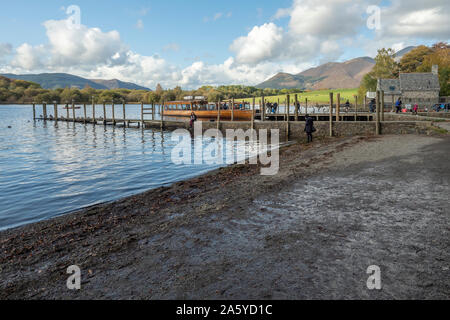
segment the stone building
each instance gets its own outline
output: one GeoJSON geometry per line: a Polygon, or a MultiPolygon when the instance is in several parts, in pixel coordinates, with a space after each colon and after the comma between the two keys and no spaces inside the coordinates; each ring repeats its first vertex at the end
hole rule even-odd
{"type": "Polygon", "coordinates": [[[401,97],[404,104],[409,104],[413,105],[417,103],[421,107],[429,107],[439,102],[439,96],[440,88],[437,67],[433,66],[433,72],[429,73],[401,73],[398,79],[378,79],[377,90],[383,90],[385,94],[385,99],[386,105],[390,105],[400,97],[401,97]]]}

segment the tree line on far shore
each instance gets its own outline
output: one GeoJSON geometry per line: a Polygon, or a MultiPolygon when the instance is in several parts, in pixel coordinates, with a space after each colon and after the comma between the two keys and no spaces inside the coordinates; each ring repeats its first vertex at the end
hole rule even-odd
{"type": "Polygon", "coordinates": [[[71,104],[72,102],[77,103],[90,103],[94,100],[95,103],[110,103],[114,101],[116,103],[159,103],[163,101],[171,101],[182,100],[187,96],[203,96],[213,103],[221,100],[235,98],[246,98],[263,95],[267,96],[283,94],[298,93],[303,91],[299,89],[259,89],[255,87],[238,85],[231,85],[215,87],[211,86],[204,86],[196,90],[182,90],[180,86],[172,89],[163,89],[159,83],[154,91],[121,89],[103,90],[94,89],[88,86],[82,89],[76,88],[71,88],[43,89],[39,84],[22,80],[14,80],[0,76],[0,103],[18,104],[45,103],[71,104]]]}
{"type": "Polygon", "coordinates": [[[403,56],[398,63],[395,59],[395,51],[392,49],[380,49],[375,59],[376,63],[372,71],[364,76],[358,91],[358,96],[365,96],[368,91],[372,92],[376,91],[378,78],[389,79],[394,79],[398,78],[400,73],[425,72],[432,72],[432,65],[438,65],[439,71],[439,80],[441,89],[440,96],[450,96],[450,45],[445,42],[439,42],[430,47],[422,45],[415,48],[403,56]]]}

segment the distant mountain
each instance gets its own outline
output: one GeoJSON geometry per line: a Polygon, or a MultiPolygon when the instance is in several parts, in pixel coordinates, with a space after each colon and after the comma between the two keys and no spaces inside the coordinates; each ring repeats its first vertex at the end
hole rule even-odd
{"type": "Polygon", "coordinates": [[[91,79],[90,81],[92,81],[98,84],[106,87],[109,89],[120,89],[139,90],[150,90],[150,89],[128,82],[124,82],[116,79],[110,80],[91,79]]]}
{"type": "Polygon", "coordinates": [[[24,75],[6,74],[0,74],[3,76],[12,79],[31,81],[40,84],[42,88],[47,89],[65,88],[65,87],[82,89],[87,86],[88,86],[94,89],[116,89],[121,88],[125,89],[146,90],[150,89],[131,83],[124,82],[117,80],[92,80],[64,73],[45,73],[43,74],[28,74],[24,75]]]}
{"type": "Polygon", "coordinates": [[[295,88],[312,90],[325,89],[354,88],[358,87],[363,77],[366,73],[370,72],[375,64],[375,61],[369,57],[362,57],[341,63],[333,62],[327,63],[315,68],[312,68],[298,74],[293,75],[286,73],[280,73],[257,86],[259,88],[271,88],[275,89],[290,88],[295,88]]]}
{"type": "MultiPolygon", "coordinates": [[[[267,88],[280,89],[286,88],[291,89],[297,88],[304,90],[333,89],[355,88],[359,86],[363,76],[371,71],[375,64],[375,60],[369,57],[361,57],[340,63],[334,62],[330,62],[307,70],[298,74],[279,73],[255,87],[263,89],[267,88]]],[[[409,46],[397,52],[395,60],[398,61],[406,54],[417,47],[409,46]]]]}

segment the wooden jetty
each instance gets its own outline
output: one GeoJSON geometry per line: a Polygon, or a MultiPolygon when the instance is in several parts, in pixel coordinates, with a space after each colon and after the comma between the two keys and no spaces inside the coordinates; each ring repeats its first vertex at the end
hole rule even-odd
{"type": "MultiPolygon", "coordinates": [[[[330,93],[329,103],[321,106],[313,106],[306,98],[304,103],[300,103],[298,95],[286,96],[284,112],[273,112],[267,108],[268,104],[264,97],[258,98],[254,97],[252,104],[245,107],[247,112],[250,112],[250,119],[242,121],[235,115],[232,107],[231,114],[228,118],[222,109],[218,108],[215,118],[204,121],[206,127],[215,127],[222,130],[229,128],[236,129],[281,129],[285,131],[287,139],[293,131],[297,137],[303,132],[302,126],[306,119],[306,115],[314,119],[322,135],[326,132],[331,136],[338,134],[366,134],[370,132],[381,135],[385,128],[389,128],[390,132],[394,132],[395,125],[389,125],[390,122],[401,122],[412,124],[419,120],[409,117],[395,118],[395,114],[389,113],[389,121],[385,121],[384,92],[378,91],[376,97],[376,113],[369,113],[365,108],[365,99],[361,99],[364,107],[358,106],[358,98],[355,96],[355,102],[351,109],[346,107],[343,113],[339,93],[336,98],[330,93]]],[[[140,118],[135,118],[139,113],[139,104],[137,110],[135,103],[134,118],[127,116],[127,108],[133,105],[123,103],[118,105],[114,103],[90,104],[82,104],[77,114],[74,102],[71,108],[64,108],[65,105],[53,104],[53,114],[49,115],[47,103],[42,104],[42,115],[37,117],[36,106],[33,102],[33,119],[56,121],[62,121],[96,125],[130,127],[143,129],[148,128],[189,128],[189,120],[165,114],[171,109],[168,103],[162,103],[157,105],[140,103],[140,118]],[[87,106],[92,109],[88,114],[87,106]]],[[[228,103],[235,106],[235,100],[231,99],[228,103]]],[[[225,101],[219,102],[215,105],[220,105],[225,101]]]]}

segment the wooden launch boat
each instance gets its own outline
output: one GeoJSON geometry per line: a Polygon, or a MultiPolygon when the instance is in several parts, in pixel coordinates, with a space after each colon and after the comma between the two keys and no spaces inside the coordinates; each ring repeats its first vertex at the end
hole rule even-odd
{"type": "Polygon", "coordinates": [[[193,112],[199,119],[217,119],[220,112],[220,120],[226,120],[249,121],[252,119],[252,111],[249,104],[235,103],[227,102],[217,103],[210,103],[205,100],[187,100],[183,101],[173,101],[164,103],[164,116],[183,117],[190,117],[193,112]]]}

